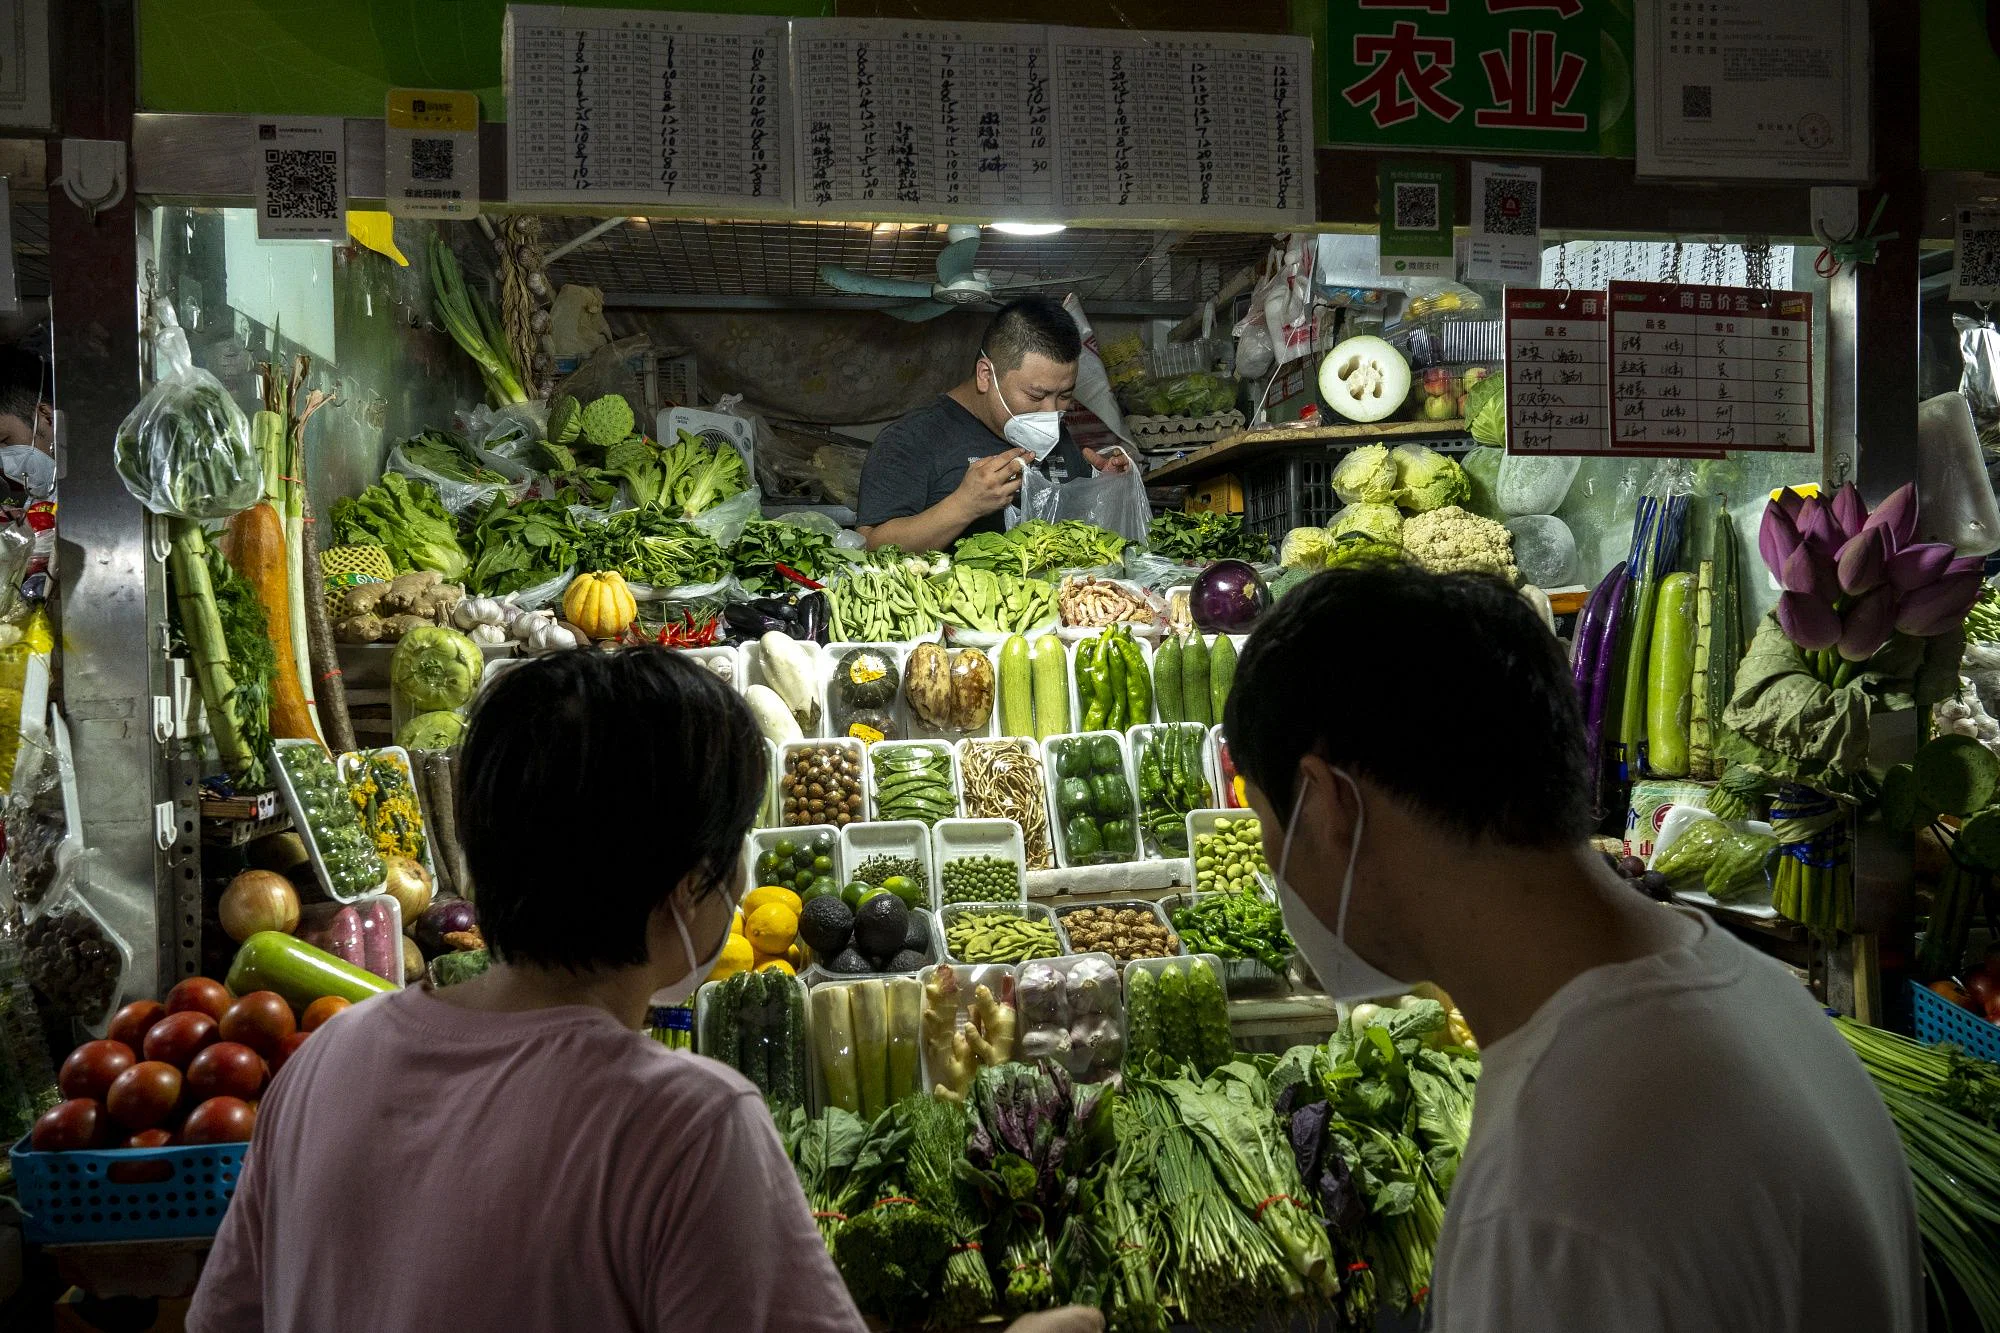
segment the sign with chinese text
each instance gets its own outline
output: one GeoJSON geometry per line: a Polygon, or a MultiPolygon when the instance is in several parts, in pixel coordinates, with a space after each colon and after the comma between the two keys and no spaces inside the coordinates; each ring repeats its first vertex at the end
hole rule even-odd
{"type": "Polygon", "coordinates": [[[1540,192],[1542,175],[1540,167],[1499,165],[1476,161],[1471,164],[1472,194],[1470,228],[1462,276],[1468,280],[1489,280],[1509,283],[1539,280],[1542,267],[1540,192]]]}
{"type": "Polygon", "coordinates": [[[791,204],[786,21],[778,18],[509,5],[505,26],[510,200],[518,202],[723,205],[770,209],[791,204]]]}
{"type": "Polygon", "coordinates": [[[1379,208],[1380,272],[1388,276],[1454,276],[1455,173],[1451,163],[1384,162],[1379,168],[1380,196],[1379,208]]]}
{"type": "Polygon", "coordinates": [[[1607,298],[1604,292],[1509,287],[1505,302],[1507,452],[1538,455],[1602,455],[1617,452],[1611,448],[1606,351],[1607,298]]]}
{"type": "Polygon", "coordinates": [[[1812,366],[1812,297],[1806,293],[1615,281],[1609,285],[1612,434],[1617,450],[1812,452],[1815,432],[1812,366]]]}
{"type": "Polygon", "coordinates": [[[276,117],[256,121],[253,145],[257,233],[258,240],[346,240],[346,217],[344,121],[338,118],[276,117]]]}
{"type": "Polygon", "coordinates": [[[1330,141],[1373,148],[1387,145],[1499,150],[1528,153],[1595,153],[1599,149],[1601,26],[1597,11],[1605,0],[1327,0],[1326,65],[1330,141]]]}
{"type": "Polygon", "coordinates": [[[470,219],[479,212],[478,99],[474,93],[458,91],[396,89],[388,93],[385,118],[384,195],[386,210],[394,216],[470,219]]]}

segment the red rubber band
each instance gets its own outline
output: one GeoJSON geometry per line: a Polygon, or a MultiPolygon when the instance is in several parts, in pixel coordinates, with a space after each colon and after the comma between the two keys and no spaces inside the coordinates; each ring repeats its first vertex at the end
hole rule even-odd
{"type": "Polygon", "coordinates": [[[1303,1202],[1295,1197],[1283,1194],[1278,1194],[1267,1197],[1254,1209],[1254,1216],[1261,1218],[1262,1213],[1270,1206],[1276,1202],[1285,1201],[1304,1208],[1303,1202]]]}
{"type": "Polygon", "coordinates": [[[815,1219],[831,1219],[843,1222],[848,1220],[847,1215],[838,1212],[824,1211],[815,1211],[813,1215],[815,1219]]]}
{"type": "Polygon", "coordinates": [[[894,1196],[879,1200],[874,1204],[870,1206],[870,1210],[893,1204],[905,1204],[915,1206],[919,1201],[913,1198],[898,1196],[894,1196]]]}
{"type": "Polygon", "coordinates": [[[1356,1261],[1348,1266],[1346,1271],[1350,1273],[1368,1271],[1371,1266],[1364,1261],[1356,1261]]]}
{"type": "Polygon", "coordinates": [[[1430,1288],[1427,1284],[1412,1295],[1413,1304],[1422,1305],[1427,1298],[1430,1288]]]}
{"type": "Polygon", "coordinates": [[[980,1242],[974,1241],[954,1246],[951,1252],[972,1251],[974,1252],[981,1251],[983,1247],[980,1242]]]}

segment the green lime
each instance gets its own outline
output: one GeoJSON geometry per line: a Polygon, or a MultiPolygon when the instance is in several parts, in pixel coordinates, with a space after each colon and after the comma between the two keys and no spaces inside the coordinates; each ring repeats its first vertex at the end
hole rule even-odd
{"type": "Polygon", "coordinates": [[[805,890],[816,882],[816,878],[810,870],[802,870],[779,882],[786,884],[803,897],[805,890]]]}
{"type": "Polygon", "coordinates": [[[841,900],[851,909],[857,908],[867,895],[877,891],[874,887],[861,880],[852,880],[840,892],[841,900]]]}
{"type": "Polygon", "coordinates": [[[798,849],[797,844],[788,838],[781,838],[772,845],[770,853],[781,859],[790,859],[795,855],[798,849]]]}
{"type": "Polygon", "coordinates": [[[925,895],[923,887],[910,877],[901,875],[892,875],[883,881],[881,888],[892,893],[908,907],[916,908],[924,905],[925,895]]]}
{"type": "Polygon", "coordinates": [[[831,874],[833,867],[832,857],[825,855],[815,855],[812,866],[815,873],[821,875],[831,874]]]}
{"type": "Polygon", "coordinates": [[[810,849],[815,856],[831,856],[836,846],[836,839],[833,833],[825,831],[821,831],[814,834],[810,840],[810,849]]]}
{"type": "Polygon", "coordinates": [[[802,902],[809,902],[822,897],[833,896],[840,897],[840,888],[830,876],[820,876],[812,880],[809,886],[800,892],[802,902]]]}

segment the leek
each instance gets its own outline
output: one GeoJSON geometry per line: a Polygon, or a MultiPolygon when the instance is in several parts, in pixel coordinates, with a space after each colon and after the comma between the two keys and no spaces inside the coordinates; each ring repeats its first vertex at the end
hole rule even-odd
{"type": "Polygon", "coordinates": [[[476,290],[467,287],[455,255],[441,237],[433,233],[429,242],[429,264],[438,317],[458,345],[478,364],[489,395],[501,406],[529,402],[505,337],[489,307],[476,290]]]}

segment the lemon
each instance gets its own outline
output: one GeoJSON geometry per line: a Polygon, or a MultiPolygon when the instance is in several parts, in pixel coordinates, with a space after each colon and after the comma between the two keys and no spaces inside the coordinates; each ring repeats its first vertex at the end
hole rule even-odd
{"type": "Polygon", "coordinates": [[[771,972],[778,972],[789,976],[796,974],[793,965],[784,958],[780,957],[774,957],[757,965],[755,970],[760,973],[771,972]]]}
{"type": "Polygon", "coordinates": [[[721,980],[752,968],[755,962],[754,952],[748,939],[741,935],[732,934],[725,943],[717,963],[710,975],[710,980],[721,980]]]}
{"type": "Polygon", "coordinates": [[[796,916],[802,908],[801,897],[791,889],[778,885],[766,885],[755,889],[745,896],[741,904],[741,911],[747,914],[754,914],[758,909],[773,903],[781,904],[796,916]]]}
{"type": "Polygon", "coordinates": [[[731,934],[735,936],[742,936],[744,932],[744,916],[742,908],[738,907],[733,913],[731,928],[731,934]]]}
{"type": "Polygon", "coordinates": [[[797,933],[798,913],[782,903],[772,902],[755,909],[746,916],[745,935],[750,943],[758,952],[769,955],[782,955],[793,943],[797,933]]]}

